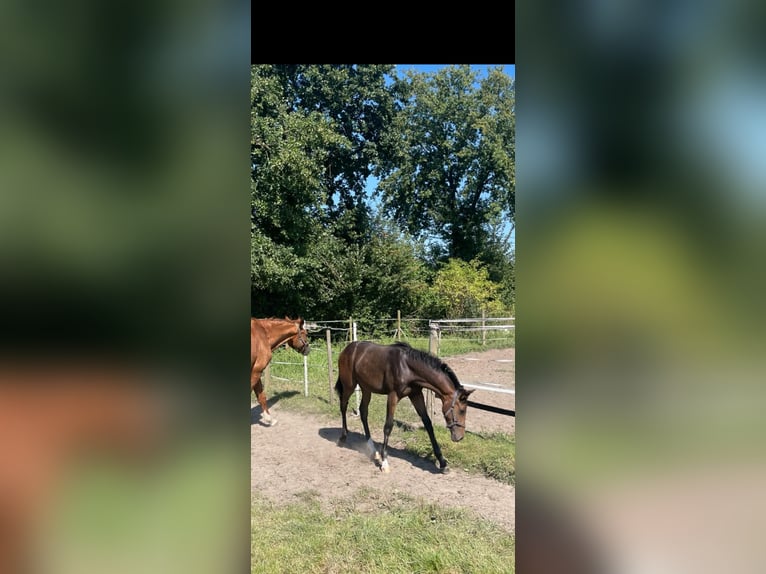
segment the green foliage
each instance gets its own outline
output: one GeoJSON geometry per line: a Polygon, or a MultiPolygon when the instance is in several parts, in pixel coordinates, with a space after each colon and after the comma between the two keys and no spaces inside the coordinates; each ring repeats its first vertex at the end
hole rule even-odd
{"type": "Polygon", "coordinates": [[[257,270],[257,273],[251,273],[251,282],[254,289],[264,289],[273,286],[283,289],[288,289],[297,272],[295,265],[298,260],[290,248],[277,244],[258,230],[253,230],[251,237],[251,270],[257,270]]]}
{"type": "MultiPolygon", "coordinates": [[[[425,280],[426,272],[424,263],[415,256],[412,245],[400,239],[398,234],[381,231],[365,244],[350,244],[326,232],[307,245],[304,257],[298,259],[287,249],[271,244],[262,247],[263,241],[260,237],[253,242],[261,259],[259,270],[265,277],[253,279],[262,293],[270,289],[271,296],[262,296],[263,305],[254,300],[253,311],[257,314],[271,314],[274,306],[300,304],[300,312],[308,317],[325,318],[339,318],[353,316],[362,326],[373,325],[378,319],[395,317],[398,309],[405,314],[418,314],[428,287],[425,280]]],[[[292,313],[288,307],[272,313],[292,313]]]]}
{"type": "MultiPolygon", "coordinates": [[[[255,65],[251,73],[251,166],[253,223],[271,237],[289,243],[300,244],[317,225],[335,224],[348,211],[367,211],[363,203],[365,182],[378,160],[378,146],[393,114],[393,97],[385,84],[385,75],[393,70],[393,66],[379,65],[255,65]]],[[[348,233],[360,230],[352,226],[348,233]]]]}
{"type": "Polygon", "coordinates": [[[405,316],[419,315],[425,300],[428,287],[426,281],[427,271],[424,263],[417,257],[416,248],[391,226],[378,225],[371,240],[364,248],[365,259],[363,269],[364,276],[358,299],[352,314],[359,322],[362,329],[373,330],[377,321],[395,317],[398,309],[405,316]]]}
{"type": "Polygon", "coordinates": [[[319,113],[290,111],[279,80],[270,74],[271,66],[253,66],[251,77],[251,208],[253,226],[267,236],[284,244],[299,246],[316,230],[316,217],[326,199],[326,191],[320,186],[324,168],[332,148],[343,145],[342,139],[319,113]]]}
{"type": "Polygon", "coordinates": [[[515,303],[515,258],[513,252],[509,255],[497,249],[490,248],[482,253],[479,257],[486,265],[490,280],[498,284],[499,290],[499,299],[507,311],[511,311],[510,315],[514,315],[515,303]]]}
{"type": "Polygon", "coordinates": [[[361,289],[364,264],[364,246],[350,244],[328,233],[324,233],[309,245],[305,258],[301,261],[300,280],[300,290],[311,297],[304,297],[304,310],[308,317],[328,316],[341,318],[349,316],[355,305],[357,294],[361,289]]]}
{"type": "Polygon", "coordinates": [[[446,318],[479,317],[483,311],[490,315],[502,314],[503,310],[503,304],[500,300],[500,289],[499,285],[491,281],[487,269],[477,259],[467,262],[456,259],[450,259],[444,267],[438,271],[433,281],[431,289],[433,296],[433,311],[438,315],[446,318]]]}

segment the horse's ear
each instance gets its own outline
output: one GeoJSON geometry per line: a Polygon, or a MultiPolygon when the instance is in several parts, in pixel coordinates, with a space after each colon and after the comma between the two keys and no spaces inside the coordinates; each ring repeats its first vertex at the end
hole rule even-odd
{"type": "Polygon", "coordinates": [[[304,324],[304,319],[300,316],[298,316],[297,320],[301,328],[303,328],[304,324]]]}
{"type": "Polygon", "coordinates": [[[475,391],[475,389],[468,389],[470,390],[465,390],[463,393],[463,397],[467,399],[469,395],[475,391]]]}

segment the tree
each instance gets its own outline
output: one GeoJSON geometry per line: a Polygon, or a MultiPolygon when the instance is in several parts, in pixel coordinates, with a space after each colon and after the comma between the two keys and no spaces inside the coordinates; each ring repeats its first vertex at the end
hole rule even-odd
{"type": "Polygon", "coordinates": [[[434,74],[407,73],[406,78],[395,83],[401,109],[395,119],[395,128],[388,133],[390,140],[383,148],[387,153],[378,171],[380,182],[378,187],[384,209],[403,227],[419,237],[427,236],[444,244],[447,256],[468,261],[481,254],[491,243],[499,238],[509,253],[510,249],[509,236],[515,213],[515,96],[513,80],[497,68],[489,70],[486,78],[479,81],[468,65],[447,67],[434,74]]]}
{"type": "Polygon", "coordinates": [[[385,77],[394,70],[391,65],[256,65],[251,68],[251,275],[252,313],[275,314],[315,311],[325,313],[340,312],[353,306],[354,289],[358,288],[355,266],[360,262],[357,246],[371,241],[371,214],[365,196],[366,181],[378,159],[378,149],[393,117],[394,99],[385,77]],[[321,285],[319,271],[334,269],[344,270],[342,281],[321,285]],[[314,283],[327,290],[312,289],[314,283]]]}
{"type": "Polygon", "coordinates": [[[251,73],[251,219],[253,230],[272,241],[302,250],[305,240],[317,231],[317,218],[326,199],[326,194],[321,185],[325,165],[333,147],[342,145],[343,140],[321,114],[315,111],[295,111],[286,98],[283,83],[270,66],[253,66],[251,73]]]}
{"type": "Polygon", "coordinates": [[[366,181],[378,159],[380,146],[384,145],[384,135],[391,123],[394,111],[394,99],[391,89],[386,86],[386,76],[395,69],[390,65],[255,65],[251,73],[251,172],[253,207],[253,223],[271,238],[285,243],[302,244],[310,230],[318,231],[318,226],[336,226],[335,233],[355,239],[366,231],[369,215],[365,200],[366,181]]]}
{"type": "Polygon", "coordinates": [[[381,318],[392,318],[399,309],[404,315],[415,314],[420,310],[428,290],[425,265],[416,255],[414,246],[403,239],[399,233],[384,222],[375,221],[373,238],[367,243],[350,244],[326,232],[311,244],[306,257],[298,263],[299,268],[292,289],[305,295],[304,304],[305,314],[316,317],[333,318],[353,316],[358,322],[367,322],[366,329],[381,318]]]}
{"type": "Polygon", "coordinates": [[[507,240],[513,218],[513,86],[506,74],[493,69],[479,85],[467,67],[455,67],[434,76],[411,75],[405,79],[395,78],[393,65],[256,65],[251,68],[251,274],[252,312],[258,315],[302,314],[314,318],[354,317],[361,321],[392,317],[399,309],[405,314],[417,314],[431,307],[440,315],[456,312],[445,291],[428,288],[436,267],[427,265],[429,248],[438,250],[440,245],[423,241],[430,237],[443,241],[446,251],[430,258],[431,264],[452,255],[482,262],[485,295],[474,297],[468,307],[495,305],[498,285],[508,285],[512,296],[513,263],[507,240]],[[383,200],[381,209],[367,197],[366,183],[370,175],[385,175],[381,185],[383,200]],[[423,180],[424,168],[435,174],[423,180]],[[436,147],[441,153],[426,153],[436,147]]]}
{"type": "Polygon", "coordinates": [[[417,316],[426,301],[428,290],[428,286],[426,282],[427,270],[423,261],[418,255],[416,244],[400,232],[389,222],[378,219],[374,223],[374,234],[372,239],[365,247],[365,270],[355,316],[365,316],[375,319],[395,317],[398,310],[405,316],[417,316]]]}

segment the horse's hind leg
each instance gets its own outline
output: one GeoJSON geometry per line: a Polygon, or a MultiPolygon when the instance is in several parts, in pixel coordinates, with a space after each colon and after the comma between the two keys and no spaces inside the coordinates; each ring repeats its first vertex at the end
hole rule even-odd
{"type": "Polygon", "coordinates": [[[394,414],[398,400],[398,396],[394,391],[388,394],[386,421],[384,425],[384,436],[383,445],[381,451],[381,470],[385,472],[389,472],[389,468],[387,458],[387,449],[389,437],[393,428],[394,422],[394,414]]]}
{"type": "Polygon", "coordinates": [[[252,388],[253,392],[255,392],[257,399],[262,409],[262,418],[265,423],[271,426],[275,425],[278,421],[272,417],[268,409],[267,400],[264,389],[263,383],[259,375],[252,388]]]}
{"type": "Polygon", "coordinates": [[[413,391],[410,395],[410,399],[418,414],[429,436],[435,456],[439,463],[440,468],[443,472],[447,472],[447,462],[443,456],[439,445],[436,440],[431,420],[430,420],[422,391],[413,391]]]}
{"type": "Polygon", "coordinates": [[[346,386],[341,381],[340,376],[336,383],[336,389],[339,396],[340,408],[342,420],[342,425],[341,434],[339,438],[339,442],[345,442],[348,433],[347,424],[347,410],[350,394],[346,390],[346,386]]]}

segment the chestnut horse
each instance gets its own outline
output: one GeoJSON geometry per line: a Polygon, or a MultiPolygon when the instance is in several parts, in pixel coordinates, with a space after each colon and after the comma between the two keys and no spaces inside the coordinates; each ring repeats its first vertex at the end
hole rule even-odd
{"type": "Polygon", "coordinates": [[[344,348],[339,357],[339,375],[335,387],[340,399],[340,407],[342,418],[341,442],[345,441],[348,433],[346,415],[349,398],[358,384],[362,393],[359,410],[369,451],[380,464],[381,471],[388,472],[387,449],[389,437],[393,427],[395,407],[400,399],[408,397],[418,413],[429,436],[435,456],[443,473],[447,470],[447,463],[436,440],[423,395],[423,388],[432,390],[442,400],[442,411],[453,441],[458,442],[464,437],[468,396],[474,391],[463,388],[452,369],[435,356],[413,348],[404,342],[386,346],[368,342],[352,342],[344,348]],[[380,454],[376,450],[370,434],[367,417],[372,393],[388,395],[387,415],[384,427],[384,438],[380,454]]]}
{"type": "Polygon", "coordinates": [[[267,424],[274,425],[278,421],[272,417],[269,411],[262,381],[262,373],[271,360],[273,351],[285,342],[291,347],[303,355],[308,355],[310,351],[308,340],[308,334],[304,327],[304,322],[303,318],[291,319],[285,317],[285,319],[269,318],[261,319],[251,318],[251,392],[255,392],[258,401],[262,409],[262,418],[267,424]]]}

